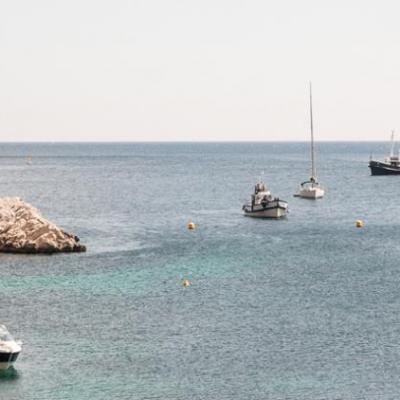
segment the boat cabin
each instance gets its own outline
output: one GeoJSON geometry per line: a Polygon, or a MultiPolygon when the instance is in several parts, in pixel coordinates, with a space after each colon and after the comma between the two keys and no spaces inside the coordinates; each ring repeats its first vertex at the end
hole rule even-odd
{"type": "Polygon", "coordinates": [[[386,163],[391,165],[392,166],[396,166],[396,167],[400,166],[400,160],[399,156],[391,156],[385,159],[385,161],[386,163]]]}
{"type": "Polygon", "coordinates": [[[308,181],[302,182],[301,185],[302,188],[311,187],[311,188],[314,187],[319,186],[319,184],[313,176],[311,177],[310,177],[308,181]]]}
{"type": "Polygon", "coordinates": [[[257,194],[261,192],[268,192],[268,190],[266,186],[263,182],[260,182],[255,185],[255,189],[254,193],[257,194]]]}

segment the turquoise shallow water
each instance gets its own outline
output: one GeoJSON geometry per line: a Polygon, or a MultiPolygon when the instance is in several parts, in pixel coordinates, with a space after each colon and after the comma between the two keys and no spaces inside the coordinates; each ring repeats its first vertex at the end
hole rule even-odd
{"type": "Polygon", "coordinates": [[[81,237],[88,248],[88,253],[47,256],[0,255],[0,319],[25,346],[13,372],[0,375],[0,398],[30,400],[91,399],[397,399],[400,392],[400,269],[399,224],[400,177],[370,177],[367,163],[371,152],[381,157],[388,151],[385,143],[324,143],[318,145],[319,175],[327,190],[325,200],[314,202],[292,197],[299,183],[308,176],[308,145],[303,143],[235,144],[177,144],[8,144],[0,146],[0,196],[17,195],[38,207],[46,217],[81,237]],[[289,202],[290,216],[283,221],[261,221],[242,217],[241,208],[261,173],[273,192],[289,202]],[[185,228],[191,218],[200,226],[192,233],[185,228]],[[355,229],[354,223],[358,217],[366,221],[365,229],[355,229]],[[183,277],[192,280],[191,288],[181,287],[183,277]],[[27,156],[32,155],[32,165],[26,165],[27,156]]]}

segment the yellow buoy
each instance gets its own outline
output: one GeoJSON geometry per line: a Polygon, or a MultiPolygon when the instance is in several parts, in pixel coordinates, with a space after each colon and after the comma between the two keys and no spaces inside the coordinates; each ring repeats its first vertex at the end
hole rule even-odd
{"type": "Polygon", "coordinates": [[[358,228],[362,228],[364,226],[364,222],[361,220],[356,220],[356,227],[358,228]]]}
{"type": "Polygon", "coordinates": [[[194,230],[196,228],[196,224],[194,222],[190,222],[187,224],[187,228],[190,230],[194,230]]]}
{"type": "Polygon", "coordinates": [[[184,287],[188,287],[192,284],[191,283],[188,279],[184,279],[182,282],[182,286],[184,287]]]}

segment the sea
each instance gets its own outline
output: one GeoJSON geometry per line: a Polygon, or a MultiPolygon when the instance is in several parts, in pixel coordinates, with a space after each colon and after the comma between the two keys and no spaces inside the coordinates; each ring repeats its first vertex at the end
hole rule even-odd
{"type": "Polygon", "coordinates": [[[327,191],[324,200],[313,201],[294,197],[300,183],[310,176],[310,151],[308,143],[5,143],[0,145],[0,196],[17,196],[38,208],[44,217],[78,236],[87,247],[87,253],[47,255],[22,255],[0,254],[0,323],[6,324],[13,336],[24,344],[15,368],[0,374],[0,400],[150,400],[280,400],[399,399],[400,387],[400,176],[371,176],[367,163],[371,155],[381,160],[389,151],[388,143],[317,142],[317,176],[327,191]],[[273,195],[289,202],[289,216],[281,220],[261,220],[244,217],[241,210],[260,178],[267,184],[273,195]],[[364,220],[364,228],[356,228],[355,220],[364,220]],[[196,224],[196,230],[187,230],[189,220],[196,224]],[[188,279],[192,285],[184,287],[182,281],[188,279]]]}

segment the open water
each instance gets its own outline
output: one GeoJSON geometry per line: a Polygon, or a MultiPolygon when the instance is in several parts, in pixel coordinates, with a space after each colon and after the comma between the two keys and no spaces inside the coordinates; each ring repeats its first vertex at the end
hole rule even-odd
{"type": "Polygon", "coordinates": [[[44,216],[79,236],[88,249],[86,254],[42,255],[0,255],[0,319],[24,345],[14,370],[0,376],[0,400],[197,399],[217,400],[282,399],[398,399],[400,395],[400,177],[371,177],[367,165],[370,153],[381,158],[389,151],[385,143],[318,143],[318,176],[326,188],[326,198],[316,202],[293,197],[298,184],[309,176],[308,143],[172,144],[5,144],[0,146],[0,196],[18,196],[38,207],[44,216]],[[241,204],[248,199],[260,175],[274,194],[288,201],[291,214],[283,221],[247,219],[241,215],[241,204]],[[185,229],[189,219],[199,224],[195,232],[185,229]],[[366,221],[363,229],[354,228],[356,218],[366,221]],[[180,280],[189,279],[193,285],[184,289],[180,280]]]}

